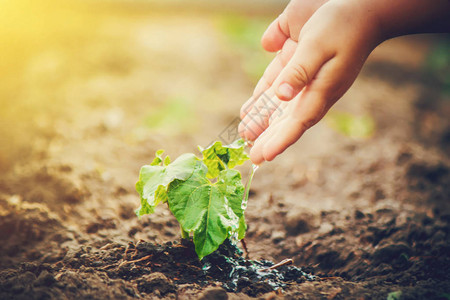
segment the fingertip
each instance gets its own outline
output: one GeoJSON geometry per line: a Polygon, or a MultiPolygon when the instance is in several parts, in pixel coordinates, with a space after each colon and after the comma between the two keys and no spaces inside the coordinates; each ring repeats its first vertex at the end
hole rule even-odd
{"type": "Polygon", "coordinates": [[[246,125],[245,133],[244,134],[245,140],[252,141],[256,140],[258,137],[260,133],[261,132],[256,132],[254,131],[259,129],[254,127],[248,127],[250,126],[246,125]]]}
{"type": "Polygon", "coordinates": [[[277,156],[283,152],[284,152],[285,148],[280,148],[278,144],[274,144],[274,138],[272,137],[267,140],[261,150],[261,154],[264,160],[269,162],[274,160],[277,156]]]}
{"type": "Polygon", "coordinates": [[[251,156],[250,155],[250,159],[252,163],[252,164],[257,165],[259,165],[263,163],[264,161],[264,160],[259,158],[255,158],[251,156]]]}
{"type": "Polygon", "coordinates": [[[278,154],[272,151],[271,147],[266,145],[261,145],[260,143],[256,143],[252,148],[250,152],[250,158],[253,164],[259,165],[260,164],[264,162],[269,162],[275,159],[278,154]]]}
{"type": "Polygon", "coordinates": [[[254,165],[259,165],[264,162],[264,158],[259,151],[255,150],[255,149],[254,145],[250,151],[250,159],[254,165]]]}
{"type": "Polygon", "coordinates": [[[256,123],[254,121],[248,114],[240,123],[238,129],[239,132],[242,138],[249,141],[253,141],[257,139],[260,134],[262,133],[263,129],[256,123]]]}
{"type": "Polygon", "coordinates": [[[276,153],[269,148],[264,148],[263,150],[263,154],[264,160],[269,162],[274,160],[279,153],[276,153]]]}
{"type": "Polygon", "coordinates": [[[273,40],[272,38],[265,38],[263,35],[263,38],[261,40],[261,44],[264,50],[268,51],[269,52],[276,52],[281,50],[283,45],[283,43],[284,41],[273,40]]]}
{"type": "Polygon", "coordinates": [[[264,49],[269,52],[275,52],[281,50],[285,42],[288,38],[288,37],[282,30],[280,26],[279,17],[272,22],[264,33],[261,39],[261,44],[264,49]]]}
{"type": "Polygon", "coordinates": [[[256,139],[250,152],[250,158],[253,163],[257,165],[261,164],[262,162],[266,161],[265,154],[264,156],[265,149],[267,146],[267,140],[270,139],[271,131],[272,133],[273,127],[272,129],[268,128],[270,129],[266,130],[256,139]]]}
{"type": "Polygon", "coordinates": [[[306,130],[302,127],[297,125],[293,119],[289,118],[277,124],[277,128],[276,133],[272,134],[269,139],[265,140],[264,148],[262,150],[262,155],[265,161],[273,161],[277,156],[281,154],[301,137],[306,130]]]}

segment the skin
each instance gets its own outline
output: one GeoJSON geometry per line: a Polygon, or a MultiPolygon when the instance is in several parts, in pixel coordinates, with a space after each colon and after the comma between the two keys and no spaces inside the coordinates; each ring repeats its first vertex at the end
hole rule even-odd
{"type": "Polygon", "coordinates": [[[300,138],[306,130],[320,121],[334,103],[342,97],[355,80],[368,56],[376,46],[386,40],[397,36],[414,33],[450,31],[450,0],[434,0],[432,6],[429,1],[417,0],[317,0],[292,0],[281,15],[269,26],[262,38],[262,45],[266,51],[278,52],[258,83],[251,98],[242,107],[239,131],[244,140],[255,141],[249,155],[254,164],[272,160],[300,138]]]}

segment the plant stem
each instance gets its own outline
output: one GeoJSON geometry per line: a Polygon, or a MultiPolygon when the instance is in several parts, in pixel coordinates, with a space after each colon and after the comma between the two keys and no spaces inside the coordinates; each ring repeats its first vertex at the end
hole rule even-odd
{"type": "Polygon", "coordinates": [[[183,240],[184,239],[189,240],[189,232],[185,231],[180,225],[181,236],[183,240]]]}

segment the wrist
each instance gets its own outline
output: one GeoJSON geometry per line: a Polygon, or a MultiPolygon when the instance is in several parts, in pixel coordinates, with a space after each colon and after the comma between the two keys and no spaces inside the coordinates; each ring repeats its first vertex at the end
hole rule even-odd
{"type": "Polygon", "coordinates": [[[378,28],[380,42],[392,38],[403,35],[420,33],[443,32],[448,32],[450,29],[450,1],[446,0],[435,0],[431,1],[415,0],[361,0],[360,3],[373,18],[373,20],[378,28]]]}
{"type": "Polygon", "coordinates": [[[331,0],[341,6],[341,10],[350,18],[353,19],[352,26],[357,28],[360,49],[369,53],[380,44],[388,38],[388,35],[384,29],[383,22],[378,10],[373,5],[378,1],[368,0],[331,0]]]}

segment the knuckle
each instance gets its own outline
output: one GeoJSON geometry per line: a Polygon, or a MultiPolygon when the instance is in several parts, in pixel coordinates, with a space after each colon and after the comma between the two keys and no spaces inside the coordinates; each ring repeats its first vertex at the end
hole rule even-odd
{"type": "Polygon", "coordinates": [[[314,117],[310,117],[310,118],[303,119],[299,121],[299,127],[304,131],[308,130],[309,129],[316,124],[319,120],[319,119],[314,117]]]}
{"type": "Polygon", "coordinates": [[[293,74],[293,78],[295,81],[297,85],[305,86],[310,80],[308,73],[305,67],[299,64],[297,64],[292,67],[293,74]]]}

